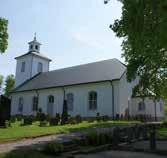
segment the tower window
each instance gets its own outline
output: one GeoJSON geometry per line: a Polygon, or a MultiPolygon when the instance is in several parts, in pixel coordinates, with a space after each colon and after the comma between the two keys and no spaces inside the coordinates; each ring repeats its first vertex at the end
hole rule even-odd
{"type": "Polygon", "coordinates": [[[33,45],[30,45],[30,49],[33,49],[33,45]]]}
{"type": "Polygon", "coordinates": [[[25,62],[22,62],[21,67],[21,72],[25,72],[25,62]]]}
{"type": "Polygon", "coordinates": [[[43,70],[43,66],[41,62],[39,62],[38,65],[38,73],[42,72],[43,70]]]}
{"type": "Polygon", "coordinates": [[[35,45],[35,49],[38,50],[38,45],[35,45]]]}

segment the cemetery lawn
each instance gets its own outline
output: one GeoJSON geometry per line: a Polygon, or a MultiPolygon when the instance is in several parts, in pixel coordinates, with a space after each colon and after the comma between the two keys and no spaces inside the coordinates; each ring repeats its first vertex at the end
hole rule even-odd
{"type": "Polygon", "coordinates": [[[49,135],[56,134],[60,134],[73,132],[78,131],[92,130],[96,128],[110,127],[115,126],[126,126],[134,124],[139,123],[138,121],[116,121],[98,122],[97,121],[91,122],[83,121],[82,123],[73,125],[70,124],[66,125],[51,126],[43,127],[39,127],[39,122],[32,123],[34,124],[32,125],[22,126],[21,127],[20,122],[13,123],[11,127],[7,128],[0,128],[0,143],[8,142],[9,141],[13,141],[25,138],[32,138],[36,137],[49,135]]]}

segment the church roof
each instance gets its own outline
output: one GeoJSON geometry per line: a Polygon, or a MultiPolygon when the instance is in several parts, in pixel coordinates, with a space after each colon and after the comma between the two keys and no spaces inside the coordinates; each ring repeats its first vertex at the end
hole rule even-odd
{"type": "Polygon", "coordinates": [[[87,64],[76,66],[71,67],[57,70],[46,72],[41,73],[28,80],[18,87],[13,90],[13,92],[18,92],[35,90],[51,88],[58,87],[63,87],[67,86],[78,85],[88,83],[93,83],[97,82],[108,81],[119,80],[125,71],[126,70],[126,66],[118,60],[116,59],[108,59],[110,60],[106,60],[87,64]]]}
{"type": "Polygon", "coordinates": [[[29,51],[29,52],[20,56],[14,58],[17,59],[28,55],[32,55],[37,56],[44,59],[51,61],[51,59],[50,59],[44,55],[40,53],[33,51],[29,51]]]}

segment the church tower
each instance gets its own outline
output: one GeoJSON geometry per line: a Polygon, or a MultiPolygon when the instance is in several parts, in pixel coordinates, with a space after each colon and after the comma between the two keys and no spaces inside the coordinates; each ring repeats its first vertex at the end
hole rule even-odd
{"type": "Polygon", "coordinates": [[[22,84],[26,81],[30,79],[36,75],[40,73],[49,71],[49,63],[52,60],[40,53],[40,48],[41,44],[37,41],[36,36],[35,34],[33,41],[32,41],[28,43],[29,45],[28,51],[27,53],[22,55],[15,58],[17,62],[16,68],[15,81],[15,87],[17,87],[22,84]]]}

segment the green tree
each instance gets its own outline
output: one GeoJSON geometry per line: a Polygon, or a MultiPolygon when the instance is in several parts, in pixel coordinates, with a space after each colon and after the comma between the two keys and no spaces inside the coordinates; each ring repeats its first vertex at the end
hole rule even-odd
{"type": "Polygon", "coordinates": [[[3,77],[4,76],[0,75],[0,94],[2,91],[2,87],[3,81],[3,77]]]}
{"type": "Polygon", "coordinates": [[[0,53],[4,53],[7,48],[8,44],[8,32],[7,34],[8,26],[8,21],[5,19],[0,17],[0,53]]]}
{"type": "Polygon", "coordinates": [[[154,93],[157,99],[161,97],[166,97],[167,85],[166,86],[167,80],[167,35],[166,37],[167,31],[167,16],[166,12],[167,6],[167,1],[157,0],[119,0],[123,4],[122,11],[122,15],[120,19],[115,20],[114,24],[109,27],[115,32],[117,37],[123,38],[122,47],[123,53],[122,55],[125,59],[127,66],[127,78],[129,82],[134,81],[138,75],[140,77],[138,85],[134,89],[134,94],[138,93],[142,95],[146,95],[150,92],[154,93]]]}
{"type": "Polygon", "coordinates": [[[11,92],[14,87],[15,82],[14,77],[14,75],[8,75],[5,81],[5,86],[4,91],[5,95],[7,95],[8,96],[10,92],[11,92]]]}

